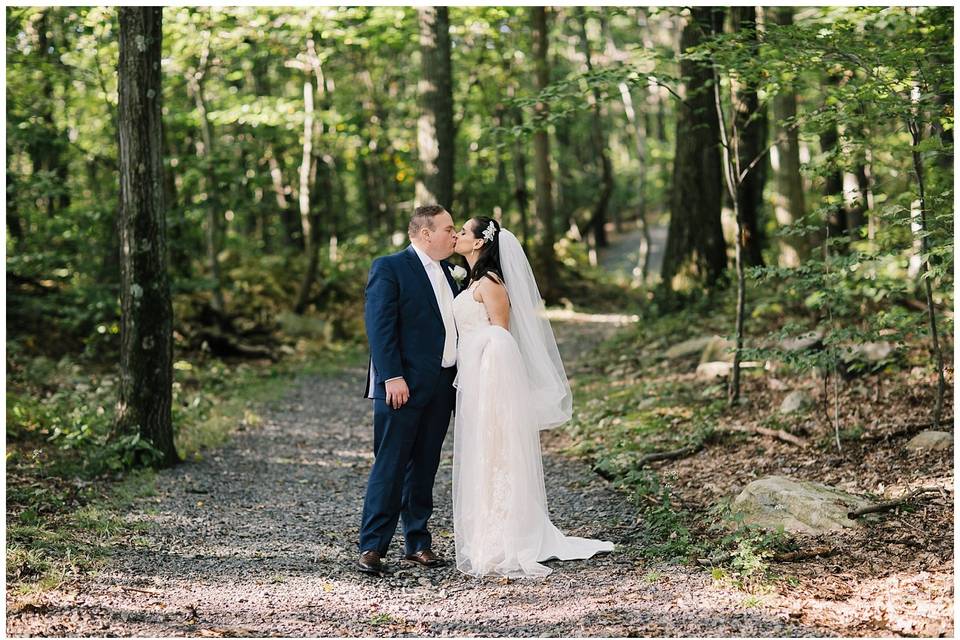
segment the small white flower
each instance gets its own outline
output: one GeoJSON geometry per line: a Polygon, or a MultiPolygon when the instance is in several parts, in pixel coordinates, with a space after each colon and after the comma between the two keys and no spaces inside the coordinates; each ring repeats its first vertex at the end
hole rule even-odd
{"type": "Polygon", "coordinates": [[[452,277],[458,283],[462,282],[467,276],[467,272],[462,266],[456,266],[449,269],[452,277]]]}
{"type": "Polygon", "coordinates": [[[494,238],[496,231],[495,223],[491,220],[487,227],[483,232],[483,237],[485,238],[485,242],[491,242],[494,238]]]}

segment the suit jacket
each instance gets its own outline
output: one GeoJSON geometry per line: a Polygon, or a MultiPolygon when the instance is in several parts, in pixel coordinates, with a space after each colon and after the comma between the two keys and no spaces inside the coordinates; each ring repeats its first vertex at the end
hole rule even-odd
{"type": "MultiPolygon", "coordinates": [[[[364,319],[371,355],[364,397],[371,398],[386,398],[384,381],[400,376],[404,378],[410,390],[409,405],[424,406],[435,393],[440,373],[445,336],[445,330],[439,306],[429,277],[413,246],[402,251],[375,259],[371,266],[365,293],[364,319]]],[[[454,266],[444,260],[439,263],[454,296],[458,293],[458,287],[449,270],[454,266]]]]}

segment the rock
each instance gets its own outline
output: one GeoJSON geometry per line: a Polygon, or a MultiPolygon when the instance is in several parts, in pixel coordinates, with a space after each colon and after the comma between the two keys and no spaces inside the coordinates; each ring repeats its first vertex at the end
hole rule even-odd
{"type": "Polygon", "coordinates": [[[793,338],[787,338],[782,340],[779,345],[782,350],[791,352],[812,349],[822,346],[823,332],[818,330],[805,333],[793,338]]]}
{"type": "Polygon", "coordinates": [[[947,450],[953,445],[953,435],[947,432],[927,430],[918,434],[907,443],[904,447],[909,451],[915,453],[921,453],[929,451],[936,451],[947,450]]]}
{"type": "Polygon", "coordinates": [[[672,346],[665,352],[664,356],[669,359],[674,359],[691,356],[701,353],[706,347],[716,336],[703,337],[690,339],[672,346]]]}
{"type": "Polygon", "coordinates": [[[700,358],[700,363],[717,362],[733,362],[736,343],[725,339],[719,336],[713,336],[705,347],[700,358]]]}
{"type": "Polygon", "coordinates": [[[710,380],[727,376],[730,372],[732,368],[732,363],[728,362],[705,362],[698,365],[696,375],[698,379],[710,380]]]}
{"type": "Polygon", "coordinates": [[[768,380],[768,389],[775,391],[783,391],[789,388],[787,384],[781,380],[777,378],[770,377],[768,380]]]}
{"type": "Polygon", "coordinates": [[[809,395],[804,390],[794,390],[787,395],[783,400],[778,411],[782,414],[789,414],[798,412],[806,409],[811,406],[813,402],[809,395]]]}
{"type": "Polygon", "coordinates": [[[743,515],[743,522],[771,529],[783,526],[784,530],[793,533],[815,534],[860,526],[857,522],[846,517],[849,511],[869,506],[870,502],[862,498],[822,484],[795,480],[782,476],[768,476],[752,482],[735,498],[732,507],[733,511],[743,515]]]}
{"type": "MultiPolygon", "coordinates": [[[[698,379],[711,380],[729,375],[732,369],[732,362],[706,362],[697,366],[696,374],[698,379]]],[[[742,361],[740,364],[741,371],[748,369],[764,369],[764,363],[757,361],[742,361]]]]}
{"type": "Polygon", "coordinates": [[[842,347],[840,355],[840,367],[842,372],[849,377],[854,375],[876,371],[896,358],[896,346],[889,342],[881,342],[867,342],[859,344],[849,345],[842,347]]]}

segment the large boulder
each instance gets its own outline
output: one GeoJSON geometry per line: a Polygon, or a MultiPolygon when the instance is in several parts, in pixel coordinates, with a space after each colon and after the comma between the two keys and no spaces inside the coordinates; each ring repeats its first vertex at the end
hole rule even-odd
{"type": "Polygon", "coordinates": [[[907,450],[913,453],[923,453],[929,451],[939,451],[949,449],[953,443],[953,437],[951,433],[947,432],[927,430],[918,434],[908,442],[905,446],[907,450]]]}
{"type": "Polygon", "coordinates": [[[865,499],[826,485],[812,482],[795,480],[784,476],[768,476],[752,482],[735,498],[732,507],[734,513],[743,514],[743,523],[756,525],[770,529],[777,529],[780,525],[788,532],[794,533],[815,534],[858,527],[859,523],[847,517],[848,512],[871,505],[865,499]]]}
{"type": "Polygon", "coordinates": [[[700,354],[704,349],[716,336],[708,336],[689,339],[671,346],[664,354],[667,359],[676,359],[700,354]]]}

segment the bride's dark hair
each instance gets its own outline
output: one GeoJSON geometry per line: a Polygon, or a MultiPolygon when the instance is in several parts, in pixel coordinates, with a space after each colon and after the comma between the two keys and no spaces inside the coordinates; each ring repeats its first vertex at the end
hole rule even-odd
{"type": "Polygon", "coordinates": [[[474,223],[472,231],[474,238],[486,240],[479,250],[480,254],[472,269],[468,266],[468,282],[478,281],[485,276],[493,280],[499,279],[500,284],[504,282],[500,261],[499,248],[500,225],[493,218],[479,216],[474,218],[474,223]],[[492,224],[494,228],[493,240],[487,241],[483,233],[492,224]],[[491,274],[496,275],[494,279],[491,274]]]}

